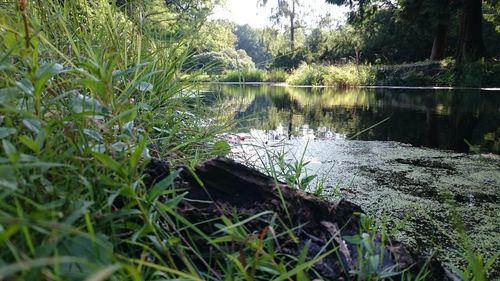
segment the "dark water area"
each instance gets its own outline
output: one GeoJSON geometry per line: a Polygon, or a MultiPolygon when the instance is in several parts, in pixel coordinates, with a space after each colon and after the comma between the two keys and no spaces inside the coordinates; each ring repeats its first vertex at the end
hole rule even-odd
{"type": "Polygon", "coordinates": [[[210,90],[213,95],[208,102],[221,107],[224,112],[234,114],[240,132],[256,129],[277,135],[293,138],[326,139],[343,139],[353,137],[358,140],[395,141],[419,147],[426,147],[463,152],[478,151],[499,153],[500,139],[500,91],[462,90],[382,89],[357,89],[341,90],[326,88],[303,88],[266,85],[213,85],[210,90]],[[386,119],[388,120],[369,128],[386,119]]]}

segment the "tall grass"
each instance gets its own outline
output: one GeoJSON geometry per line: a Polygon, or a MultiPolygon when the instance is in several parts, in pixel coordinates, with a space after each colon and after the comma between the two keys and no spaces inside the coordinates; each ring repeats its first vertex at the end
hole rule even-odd
{"type": "Polygon", "coordinates": [[[267,80],[267,75],[266,71],[258,69],[245,69],[243,70],[230,70],[225,72],[222,77],[221,81],[226,82],[263,82],[267,80]]]}
{"type": "MultiPolygon", "coordinates": [[[[203,272],[211,273],[207,268],[201,269],[188,257],[179,264],[172,261],[186,255],[189,244],[186,239],[177,242],[181,227],[197,228],[182,220],[175,211],[181,195],[175,195],[171,178],[156,185],[153,194],[147,190],[143,180],[144,167],[151,157],[168,157],[174,161],[190,161],[210,155],[210,150],[205,148],[222,127],[203,124],[205,114],[179,93],[191,88],[192,82],[181,78],[179,71],[187,56],[189,37],[177,37],[176,41],[163,41],[145,33],[147,28],[107,1],[31,1],[0,3],[0,136],[1,140],[0,171],[0,279],[11,278],[22,280],[103,280],[113,275],[115,279],[136,280],[163,278],[205,279],[203,272]],[[177,203],[160,204],[158,198],[170,193],[177,203]]],[[[132,4],[129,9],[143,9],[132,4]]]]}
{"type": "Polygon", "coordinates": [[[326,73],[326,67],[319,65],[308,65],[303,63],[296,69],[291,73],[286,82],[291,85],[308,85],[315,86],[324,85],[324,76],[326,73]]]}
{"type": "Polygon", "coordinates": [[[293,85],[331,86],[338,88],[346,88],[354,86],[369,85],[373,85],[375,82],[375,71],[368,65],[357,65],[351,64],[335,66],[309,65],[303,64],[296,68],[292,73],[287,80],[287,83],[293,85]]]}
{"type": "Polygon", "coordinates": [[[286,82],[287,78],[288,78],[288,74],[285,69],[275,68],[270,70],[269,69],[267,80],[269,82],[286,82]]]}

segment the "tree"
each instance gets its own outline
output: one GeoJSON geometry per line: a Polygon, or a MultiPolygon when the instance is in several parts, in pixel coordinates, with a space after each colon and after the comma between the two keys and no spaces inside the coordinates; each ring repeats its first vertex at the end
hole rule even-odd
{"type": "MultiPolygon", "coordinates": [[[[418,25],[422,28],[427,28],[434,31],[434,38],[430,58],[434,60],[439,60],[445,57],[448,44],[448,36],[449,26],[453,15],[458,15],[459,24],[458,27],[458,38],[456,46],[456,57],[460,60],[475,60],[486,55],[486,50],[483,39],[482,29],[483,15],[482,10],[483,0],[396,0],[402,15],[401,20],[412,21],[412,25],[418,25]]],[[[371,14],[366,11],[373,11],[384,5],[394,7],[394,1],[386,0],[325,0],[326,2],[339,5],[351,5],[350,18],[351,22],[365,18],[371,14]]],[[[498,0],[486,0],[485,3],[492,6],[498,6],[498,0]]],[[[491,21],[495,21],[495,16],[493,16],[491,21]]]]}
{"type": "MultiPolygon", "coordinates": [[[[290,34],[290,49],[292,52],[295,51],[295,40],[296,30],[303,27],[300,22],[300,18],[299,9],[302,6],[299,0],[277,0],[277,8],[274,9],[271,19],[275,24],[281,24],[283,18],[287,19],[289,23],[288,29],[290,34]]],[[[262,0],[261,4],[264,6],[268,4],[269,0],[262,0]]]]}
{"type": "Polygon", "coordinates": [[[237,41],[236,48],[245,50],[246,52],[259,67],[265,67],[267,63],[272,57],[271,53],[268,51],[264,42],[264,39],[260,31],[251,27],[248,25],[237,25],[234,29],[234,33],[237,37],[237,41]]]}
{"type": "Polygon", "coordinates": [[[194,46],[193,47],[196,52],[207,52],[212,51],[219,52],[225,49],[234,49],[237,39],[236,35],[233,32],[234,25],[224,20],[212,20],[204,23],[199,30],[198,35],[193,42],[194,46]]]}
{"type": "Polygon", "coordinates": [[[457,58],[460,60],[475,60],[486,55],[486,49],[484,45],[482,31],[482,0],[464,0],[461,8],[459,11],[459,32],[457,46],[457,58]]]}
{"type": "Polygon", "coordinates": [[[401,7],[401,19],[408,25],[415,25],[421,27],[425,27],[432,32],[434,36],[430,57],[431,60],[440,60],[445,58],[448,47],[448,33],[453,7],[450,2],[450,0],[399,0],[401,7]]]}

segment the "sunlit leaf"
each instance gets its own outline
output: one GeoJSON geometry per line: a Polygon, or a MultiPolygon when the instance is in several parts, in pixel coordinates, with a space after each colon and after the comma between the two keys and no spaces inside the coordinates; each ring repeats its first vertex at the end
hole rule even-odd
{"type": "Polygon", "coordinates": [[[29,95],[33,95],[34,89],[34,87],[30,80],[24,79],[20,81],[15,82],[17,83],[15,84],[25,93],[29,95]]]}
{"type": "Polygon", "coordinates": [[[0,89],[0,104],[8,104],[22,96],[18,87],[6,87],[0,89]]]}
{"type": "Polygon", "coordinates": [[[0,138],[4,138],[10,135],[15,134],[17,130],[14,128],[0,127],[0,138]]]}
{"type": "Polygon", "coordinates": [[[97,141],[103,141],[103,136],[97,131],[90,129],[83,129],[84,134],[93,139],[97,141]]]}
{"type": "Polygon", "coordinates": [[[212,153],[218,156],[224,156],[230,153],[231,152],[231,148],[227,141],[223,140],[217,140],[213,145],[212,149],[212,153]]]}
{"type": "Polygon", "coordinates": [[[34,77],[35,81],[35,84],[37,88],[41,88],[49,79],[56,75],[60,73],[64,68],[61,64],[55,63],[46,63],[36,70],[34,77]]]}
{"type": "Polygon", "coordinates": [[[16,171],[12,166],[8,165],[1,165],[0,168],[0,187],[5,188],[12,190],[16,190],[18,187],[17,175],[16,171]]]}
{"type": "Polygon", "coordinates": [[[149,193],[148,197],[150,202],[151,202],[157,199],[167,188],[172,187],[173,187],[174,181],[177,177],[179,173],[178,171],[175,171],[167,177],[159,182],[155,184],[149,193]]]}
{"type": "Polygon", "coordinates": [[[154,90],[153,89],[153,85],[151,83],[145,82],[141,82],[136,85],[136,89],[143,92],[150,91],[154,90]]]}
{"type": "Polygon", "coordinates": [[[12,163],[16,163],[19,159],[19,155],[15,146],[9,141],[5,139],[3,139],[2,142],[3,149],[6,155],[12,163]]]}
{"type": "Polygon", "coordinates": [[[40,120],[28,118],[26,118],[22,120],[22,122],[26,127],[27,128],[33,132],[38,134],[42,129],[42,124],[40,120]]]}

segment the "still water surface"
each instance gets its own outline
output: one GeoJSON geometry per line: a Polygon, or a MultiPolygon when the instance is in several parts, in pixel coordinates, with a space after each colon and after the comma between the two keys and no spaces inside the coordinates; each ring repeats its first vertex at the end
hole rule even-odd
{"type": "MultiPolygon", "coordinates": [[[[278,140],[292,139],[284,142],[290,155],[302,155],[308,163],[308,170],[324,181],[323,195],[344,198],[358,204],[369,214],[380,220],[387,219],[389,229],[400,228],[396,238],[423,252],[433,252],[442,263],[462,266],[464,261],[450,206],[451,200],[466,228],[475,250],[487,259],[500,251],[500,203],[499,199],[500,181],[500,156],[488,154],[465,154],[456,152],[470,152],[468,142],[483,152],[500,153],[500,91],[458,90],[414,90],[362,89],[338,90],[323,88],[305,88],[277,87],[266,85],[213,85],[211,91],[206,93],[206,101],[223,116],[233,117],[238,121],[236,143],[245,143],[247,135],[251,143],[254,135],[264,136],[271,144],[278,140]],[[352,141],[344,140],[354,136],[356,140],[352,141]]],[[[500,276],[500,261],[493,265],[492,275],[500,276]]],[[[256,150],[251,147],[246,151],[242,145],[243,154],[253,155],[256,150]]],[[[273,144],[265,148],[272,149],[273,144]]]]}
{"type": "Polygon", "coordinates": [[[353,138],[361,140],[396,141],[416,146],[436,148],[461,152],[469,152],[470,148],[467,142],[480,147],[483,152],[498,152],[500,132],[500,92],[473,90],[415,90],[361,89],[339,90],[327,88],[304,88],[263,85],[214,85],[211,90],[215,95],[214,102],[228,113],[233,113],[239,122],[238,129],[243,132],[252,129],[259,129],[276,136],[284,136],[288,138],[333,139],[353,138]],[[376,124],[373,128],[366,130],[376,124]]]}

